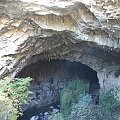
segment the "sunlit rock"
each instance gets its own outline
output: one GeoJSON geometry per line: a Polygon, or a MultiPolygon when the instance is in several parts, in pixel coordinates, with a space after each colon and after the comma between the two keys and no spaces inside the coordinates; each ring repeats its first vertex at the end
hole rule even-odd
{"type": "Polygon", "coordinates": [[[38,0],[18,0],[14,1],[10,0],[1,0],[0,3],[0,78],[5,78],[3,77],[8,76],[12,78],[26,66],[36,62],[40,60],[51,60],[55,59],[62,60],[66,60],[80,62],[90,67],[97,72],[98,77],[100,85],[101,93],[106,91],[113,86],[120,85],[120,75],[114,76],[120,67],[120,1],[118,0],[82,0],[38,0]]]}

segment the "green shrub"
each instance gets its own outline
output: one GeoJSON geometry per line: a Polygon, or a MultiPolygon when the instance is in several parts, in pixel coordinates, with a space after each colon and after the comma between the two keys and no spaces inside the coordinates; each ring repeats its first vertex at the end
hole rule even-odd
{"type": "Polygon", "coordinates": [[[63,118],[63,117],[62,113],[60,113],[51,119],[52,120],[118,120],[118,119],[111,115],[110,112],[108,112],[100,106],[98,105],[94,105],[90,103],[92,103],[92,99],[90,95],[91,94],[87,94],[83,93],[84,94],[80,94],[78,101],[78,103],[73,103],[71,108],[71,112],[70,115],[67,116],[63,118]],[[61,118],[62,115],[62,119],[58,119],[61,118]]]}
{"type": "Polygon", "coordinates": [[[14,78],[12,82],[9,83],[6,90],[5,91],[9,96],[10,99],[14,101],[17,100],[16,103],[18,100],[17,106],[19,104],[20,105],[24,104],[28,102],[28,97],[30,93],[29,89],[30,83],[31,80],[32,82],[32,78],[28,77],[26,78],[14,78]]]}
{"type": "Polygon", "coordinates": [[[118,107],[120,106],[120,103],[117,97],[117,95],[119,92],[119,88],[113,89],[112,89],[101,97],[100,100],[100,105],[96,105],[92,104],[92,99],[90,94],[88,94],[89,86],[88,84],[83,83],[79,81],[70,81],[67,86],[62,90],[60,98],[61,106],[61,113],[56,114],[51,120],[118,120],[119,115],[114,114],[114,115],[110,113],[118,107]]]}
{"type": "Polygon", "coordinates": [[[120,108],[120,102],[117,96],[117,95],[120,91],[120,88],[119,87],[115,87],[117,88],[114,88],[110,90],[106,93],[101,96],[100,99],[100,105],[108,111],[111,112],[115,111],[117,108],[120,108]]]}
{"type": "Polygon", "coordinates": [[[81,94],[79,98],[79,100],[77,104],[73,104],[72,106],[72,110],[70,115],[69,116],[64,119],[66,120],[115,120],[110,114],[100,107],[101,106],[91,104],[92,100],[91,96],[88,94],[81,94]]]}
{"type": "Polygon", "coordinates": [[[0,114],[0,120],[17,120],[17,117],[22,113],[21,106],[22,104],[26,103],[30,92],[28,87],[30,86],[30,81],[33,79],[29,77],[26,78],[16,78],[11,81],[9,79],[1,80],[0,81],[0,109],[1,107],[0,114]]]}
{"type": "Polygon", "coordinates": [[[64,117],[68,116],[71,112],[72,108],[71,108],[73,103],[77,103],[78,102],[78,98],[81,93],[83,93],[88,92],[89,88],[89,85],[86,83],[85,83],[75,80],[68,82],[67,87],[64,88],[61,92],[60,98],[61,106],[61,112],[63,113],[64,117]]]}

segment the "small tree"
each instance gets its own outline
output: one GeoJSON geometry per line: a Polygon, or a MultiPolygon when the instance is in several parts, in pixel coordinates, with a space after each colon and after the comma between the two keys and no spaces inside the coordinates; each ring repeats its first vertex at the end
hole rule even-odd
{"type": "Polygon", "coordinates": [[[14,78],[12,81],[8,82],[8,79],[4,80],[1,80],[0,83],[0,98],[1,96],[0,103],[0,108],[2,108],[4,109],[1,109],[0,114],[1,120],[17,120],[17,118],[22,112],[21,108],[22,104],[26,103],[29,99],[28,100],[30,92],[29,90],[30,82],[31,80],[32,82],[32,78],[28,77],[26,78],[14,78]]]}
{"type": "Polygon", "coordinates": [[[61,92],[60,98],[61,106],[61,112],[63,113],[64,117],[66,117],[70,114],[72,109],[72,105],[73,103],[77,103],[78,102],[78,98],[80,94],[87,92],[88,92],[89,88],[89,84],[76,80],[71,80],[73,81],[68,82],[67,86],[64,88],[63,89],[61,92]]]}

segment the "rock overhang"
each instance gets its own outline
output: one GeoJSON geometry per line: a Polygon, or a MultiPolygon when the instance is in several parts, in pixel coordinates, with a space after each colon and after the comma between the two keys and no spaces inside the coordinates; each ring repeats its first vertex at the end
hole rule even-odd
{"type": "MultiPolygon", "coordinates": [[[[0,45],[1,43],[0,50],[0,74],[2,78],[9,75],[13,77],[22,69],[27,65],[37,61],[41,59],[43,60],[48,59],[66,59],[70,61],[78,61],[83,63],[89,66],[98,72],[98,74],[104,71],[107,71],[105,77],[109,74],[112,70],[114,75],[115,70],[119,69],[120,63],[120,36],[119,31],[120,33],[119,14],[119,5],[120,1],[106,1],[100,0],[98,1],[92,0],[86,4],[79,0],[76,0],[76,2],[64,0],[64,1],[57,0],[55,1],[46,0],[46,2],[51,2],[50,5],[44,3],[44,4],[40,5],[33,1],[28,3],[28,1],[23,2],[18,0],[17,1],[5,0],[0,2],[0,45]],[[64,4],[64,7],[58,6],[64,4]]],[[[114,79],[114,77],[110,79],[114,79]]]]}

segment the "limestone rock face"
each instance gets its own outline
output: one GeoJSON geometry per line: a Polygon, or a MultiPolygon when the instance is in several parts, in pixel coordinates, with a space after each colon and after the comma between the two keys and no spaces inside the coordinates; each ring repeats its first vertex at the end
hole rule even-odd
{"type": "Polygon", "coordinates": [[[0,0],[0,79],[8,76],[12,78],[26,66],[39,60],[43,60],[60,59],[65,59],[71,61],[75,61],[80,62],[90,67],[96,71],[98,75],[100,86],[101,91],[105,91],[113,86],[120,85],[120,23],[120,0],[13,0],[0,0]]]}

